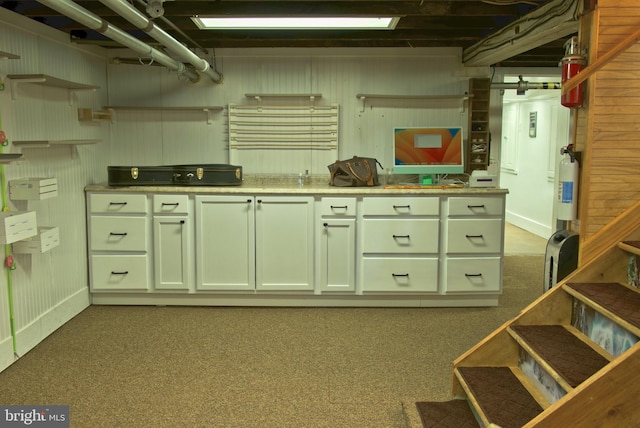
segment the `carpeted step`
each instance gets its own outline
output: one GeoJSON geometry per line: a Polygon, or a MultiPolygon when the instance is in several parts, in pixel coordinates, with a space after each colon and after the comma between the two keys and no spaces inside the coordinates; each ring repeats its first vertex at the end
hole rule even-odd
{"type": "Polygon", "coordinates": [[[617,283],[566,283],[565,288],[569,293],[608,316],[635,335],[640,335],[640,292],[617,283]]]}
{"type": "Polygon", "coordinates": [[[416,406],[421,417],[424,428],[479,428],[479,425],[467,401],[465,400],[453,400],[444,402],[417,402],[416,406]]]}
{"type": "Polygon", "coordinates": [[[608,360],[561,325],[512,325],[508,327],[518,336],[540,357],[567,382],[570,387],[575,388],[603,367],[608,364],[608,360]]]}
{"type": "Polygon", "coordinates": [[[479,408],[489,421],[503,428],[517,428],[521,427],[542,412],[542,408],[508,367],[457,367],[456,371],[473,396],[468,398],[476,402],[479,408]]]}

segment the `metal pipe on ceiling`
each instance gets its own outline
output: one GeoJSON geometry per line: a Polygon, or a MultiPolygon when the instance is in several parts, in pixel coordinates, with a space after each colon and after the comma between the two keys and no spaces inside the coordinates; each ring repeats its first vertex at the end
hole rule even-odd
{"type": "Polygon", "coordinates": [[[200,77],[196,71],[188,68],[182,63],[155,49],[143,42],[133,37],[94,14],[88,10],[70,0],[39,0],[40,3],[57,11],[85,26],[90,29],[94,30],[119,43],[133,50],[140,55],[150,58],[170,69],[175,71],[180,75],[186,76],[190,81],[195,82],[199,81],[200,77]]]}
{"type": "Polygon", "coordinates": [[[526,90],[535,89],[561,89],[561,82],[531,82],[520,80],[520,81],[511,83],[505,82],[492,83],[491,86],[492,89],[515,89],[518,94],[524,94],[526,90]]]}
{"type": "Polygon", "coordinates": [[[156,25],[132,5],[122,0],[101,0],[99,1],[114,11],[138,28],[146,32],[153,38],[162,44],[170,51],[192,65],[201,73],[208,76],[214,83],[222,83],[222,75],[210,67],[209,63],[198,56],[177,40],[156,25]]]}

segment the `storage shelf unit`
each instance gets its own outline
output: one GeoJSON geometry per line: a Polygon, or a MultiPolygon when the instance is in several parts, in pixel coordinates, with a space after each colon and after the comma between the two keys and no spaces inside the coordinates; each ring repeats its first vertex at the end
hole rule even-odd
{"type": "Polygon", "coordinates": [[[490,138],[489,126],[490,104],[490,96],[491,82],[489,78],[471,78],[469,81],[469,93],[471,96],[469,103],[469,111],[468,132],[466,156],[467,172],[470,173],[474,170],[486,170],[489,164],[490,138]]]}

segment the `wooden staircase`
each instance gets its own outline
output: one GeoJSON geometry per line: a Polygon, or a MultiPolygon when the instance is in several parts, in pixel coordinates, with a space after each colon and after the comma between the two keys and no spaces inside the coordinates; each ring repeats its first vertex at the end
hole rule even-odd
{"type": "Polygon", "coordinates": [[[453,362],[453,392],[455,399],[447,403],[417,403],[424,427],[437,428],[464,426],[495,427],[618,427],[623,428],[640,427],[640,347],[640,285],[640,229],[626,239],[613,246],[577,270],[471,349],[453,362]],[[437,405],[435,411],[442,417],[428,418],[432,405],[437,405]],[[451,412],[447,415],[446,406],[450,406],[451,412]]]}

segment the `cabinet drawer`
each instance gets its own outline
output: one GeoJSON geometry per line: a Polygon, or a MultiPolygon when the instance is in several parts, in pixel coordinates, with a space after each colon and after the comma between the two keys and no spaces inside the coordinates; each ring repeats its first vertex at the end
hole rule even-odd
{"type": "Polygon", "coordinates": [[[502,215],[504,211],[504,202],[503,198],[491,197],[452,197],[448,199],[449,213],[450,216],[477,216],[502,215]]]}
{"type": "Polygon", "coordinates": [[[91,284],[92,290],[145,290],[149,288],[148,279],[148,259],[146,255],[117,256],[105,255],[93,255],[91,258],[91,284]]]}
{"type": "Polygon", "coordinates": [[[395,219],[369,219],[363,220],[363,253],[437,253],[439,246],[439,220],[435,219],[407,219],[403,220],[395,219]]]}
{"type": "Polygon", "coordinates": [[[188,214],[188,204],[189,200],[188,195],[161,195],[153,195],[153,214],[161,214],[165,213],[170,214],[188,214]]]}
{"type": "Polygon", "coordinates": [[[448,220],[447,249],[447,253],[498,253],[502,252],[502,244],[503,224],[501,219],[486,219],[482,220],[460,219],[448,220]]]}
{"type": "Polygon", "coordinates": [[[90,210],[91,213],[100,213],[143,214],[147,213],[146,195],[142,194],[89,194],[90,210]]]}
{"type": "Polygon", "coordinates": [[[356,198],[321,198],[321,216],[356,216],[356,198]]]}
{"type": "Polygon", "coordinates": [[[447,293],[458,292],[499,292],[501,289],[501,260],[498,256],[494,258],[451,258],[447,259],[446,276],[446,284],[445,288],[447,293]]]}
{"type": "Polygon", "coordinates": [[[146,233],[147,229],[147,222],[146,218],[140,217],[133,217],[91,216],[91,236],[90,240],[91,246],[90,251],[147,251],[146,233]]]}
{"type": "Polygon", "coordinates": [[[363,199],[363,215],[367,216],[376,215],[382,215],[386,216],[395,215],[439,215],[440,198],[435,197],[367,197],[363,199]]]}
{"type": "Polygon", "coordinates": [[[370,291],[389,292],[436,292],[438,289],[438,260],[435,258],[368,258],[363,259],[362,286],[364,292],[370,291]]]}

